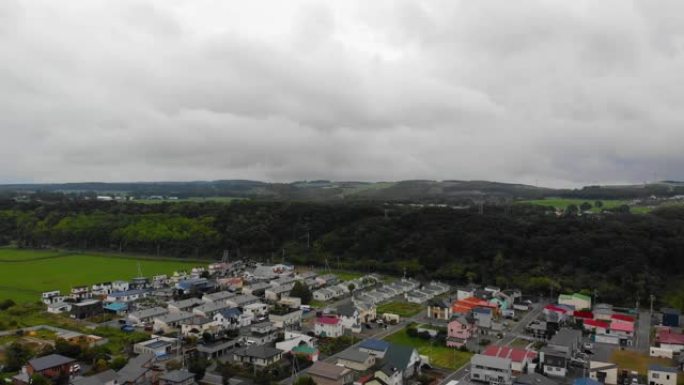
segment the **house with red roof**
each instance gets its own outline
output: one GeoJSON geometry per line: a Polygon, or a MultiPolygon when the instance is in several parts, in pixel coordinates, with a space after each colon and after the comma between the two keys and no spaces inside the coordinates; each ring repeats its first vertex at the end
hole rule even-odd
{"type": "Polygon", "coordinates": [[[454,301],[452,305],[452,314],[462,314],[464,315],[469,313],[475,308],[488,308],[495,312],[498,310],[498,305],[489,302],[489,301],[475,297],[467,297],[467,298],[459,300],[454,301]]]}
{"type": "Polygon", "coordinates": [[[617,335],[621,337],[627,337],[631,338],[634,334],[634,324],[625,322],[617,321],[613,320],[610,324],[609,328],[610,334],[617,335]]]}
{"type": "Polygon", "coordinates": [[[336,316],[321,316],[316,319],[314,326],[314,333],[316,336],[325,337],[336,338],[342,336],[344,332],[344,328],[340,319],[336,316]]]}
{"type": "Polygon", "coordinates": [[[614,322],[622,322],[627,323],[634,324],[635,320],[636,319],[632,316],[627,315],[618,313],[615,313],[611,315],[611,321],[614,322]]]}
{"type": "Polygon", "coordinates": [[[556,305],[551,304],[544,307],[543,312],[545,316],[547,321],[552,321],[561,323],[566,321],[574,312],[567,309],[567,308],[556,305]]]}
{"type": "Polygon", "coordinates": [[[680,352],[684,351],[684,334],[672,332],[669,328],[663,330],[659,330],[656,336],[655,341],[661,349],[662,348],[671,350],[674,352],[680,352]]]}
{"type": "Polygon", "coordinates": [[[583,329],[596,334],[606,334],[610,326],[610,323],[606,321],[590,319],[583,320],[583,329]]]}
{"type": "Polygon", "coordinates": [[[590,311],[585,311],[587,310],[583,311],[574,311],[573,314],[574,318],[579,320],[594,319],[594,314],[590,311]]]}
{"type": "Polygon", "coordinates": [[[519,374],[527,371],[527,366],[537,357],[537,353],[531,350],[524,349],[506,346],[490,345],[481,353],[486,356],[502,358],[511,360],[511,370],[515,373],[519,374]]]}

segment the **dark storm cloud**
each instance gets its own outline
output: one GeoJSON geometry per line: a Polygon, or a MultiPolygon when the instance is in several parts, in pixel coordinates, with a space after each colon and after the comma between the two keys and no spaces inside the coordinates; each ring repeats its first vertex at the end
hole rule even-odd
{"type": "Polygon", "coordinates": [[[284,2],[263,0],[246,3],[207,0],[69,1],[0,1],[0,181],[40,181],[200,179],[239,178],[286,180],[319,178],[381,180],[419,178],[452,179],[486,179],[564,185],[598,182],[639,182],[657,177],[684,179],[682,108],[684,104],[684,6],[681,2],[615,1],[407,1],[284,2]]]}

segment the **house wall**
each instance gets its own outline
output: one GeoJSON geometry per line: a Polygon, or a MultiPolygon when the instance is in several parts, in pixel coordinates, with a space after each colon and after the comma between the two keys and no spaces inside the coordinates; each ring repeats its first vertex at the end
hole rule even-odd
{"type": "Polygon", "coordinates": [[[368,360],[362,363],[351,361],[343,359],[338,359],[337,365],[341,365],[349,369],[361,372],[367,370],[375,364],[375,357],[369,356],[368,360]]]}
{"type": "Polygon", "coordinates": [[[471,371],[470,378],[471,380],[489,383],[506,384],[512,384],[512,375],[510,371],[505,371],[500,369],[492,368],[476,365],[471,365],[471,371]]]}
{"type": "Polygon", "coordinates": [[[648,375],[648,385],[677,385],[677,373],[662,372],[658,371],[653,371],[649,370],[648,375]]]}

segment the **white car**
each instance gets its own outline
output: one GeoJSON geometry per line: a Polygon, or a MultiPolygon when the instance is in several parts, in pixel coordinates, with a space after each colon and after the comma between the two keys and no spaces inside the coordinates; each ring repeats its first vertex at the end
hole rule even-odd
{"type": "Polygon", "coordinates": [[[449,381],[446,385],[458,385],[459,383],[459,381],[457,380],[453,380],[449,381]]]}

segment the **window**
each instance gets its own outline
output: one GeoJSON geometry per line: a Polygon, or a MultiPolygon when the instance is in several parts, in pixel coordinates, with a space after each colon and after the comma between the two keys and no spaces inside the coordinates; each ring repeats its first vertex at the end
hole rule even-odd
{"type": "Polygon", "coordinates": [[[670,375],[666,375],[666,379],[669,380],[670,379],[670,375]]]}
{"type": "Polygon", "coordinates": [[[652,373],[652,377],[656,379],[660,378],[659,377],[659,373],[652,373]]]}

